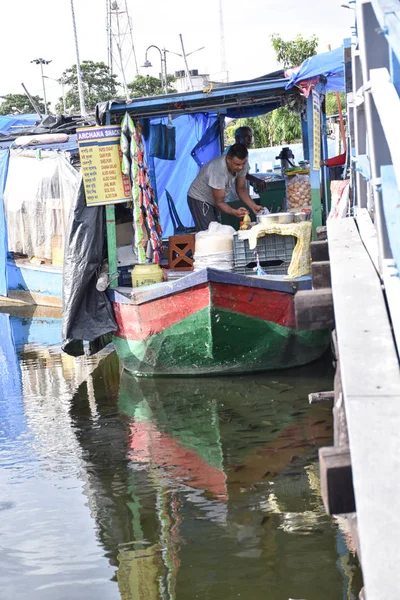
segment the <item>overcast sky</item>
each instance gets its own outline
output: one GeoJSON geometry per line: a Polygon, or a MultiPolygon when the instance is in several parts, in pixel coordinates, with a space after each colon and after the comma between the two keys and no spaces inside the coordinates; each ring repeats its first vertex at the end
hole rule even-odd
{"type": "MultiPolygon", "coordinates": [[[[306,37],[316,34],[319,39],[319,52],[325,52],[329,43],[334,48],[339,46],[345,37],[350,37],[354,11],[340,7],[344,0],[223,0],[226,56],[230,80],[252,78],[269,72],[277,68],[269,35],[275,32],[289,40],[299,33],[306,37]]],[[[11,93],[23,93],[21,82],[25,83],[31,93],[43,96],[39,66],[29,62],[39,57],[53,62],[44,68],[48,77],[59,78],[64,69],[76,63],[70,0],[2,0],[1,60],[0,95],[11,93]]],[[[219,0],[127,0],[128,8],[132,21],[134,40],[139,66],[143,64],[146,47],[152,44],[180,53],[179,33],[183,34],[186,53],[205,45],[205,49],[189,57],[189,68],[210,74],[216,78],[221,69],[219,14],[219,0]]],[[[81,60],[107,61],[106,10],[107,0],[74,0],[81,60]]],[[[140,69],[140,73],[158,76],[160,69],[160,55],[154,49],[149,51],[149,58],[156,68],[140,69]]],[[[58,83],[48,78],[46,85],[48,100],[55,101],[62,93],[58,83]]],[[[168,53],[168,71],[172,73],[185,67],[181,58],[168,53]]],[[[135,74],[133,63],[127,71],[127,79],[131,81],[135,74]]],[[[124,8],[125,0],[117,0],[124,8]]]]}

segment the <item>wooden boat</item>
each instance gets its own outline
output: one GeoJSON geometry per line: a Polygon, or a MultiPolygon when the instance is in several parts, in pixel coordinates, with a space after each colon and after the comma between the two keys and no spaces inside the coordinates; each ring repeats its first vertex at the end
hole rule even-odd
{"type": "Polygon", "coordinates": [[[14,260],[9,258],[6,265],[7,273],[8,288],[6,297],[0,297],[3,301],[18,302],[34,305],[62,308],[62,285],[63,271],[62,267],[41,264],[37,265],[31,263],[28,259],[24,260],[14,260]]]}
{"type": "Polygon", "coordinates": [[[294,296],[297,290],[311,288],[311,280],[309,276],[293,280],[285,280],[283,276],[253,277],[208,268],[197,272],[192,272],[181,279],[140,288],[117,288],[109,291],[118,327],[113,339],[116,350],[124,367],[134,374],[147,376],[166,375],[184,376],[243,373],[288,368],[306,364],[320,357],[325,351],[329,343],[329,331],[296,331],[294,311],[294,296]]]}

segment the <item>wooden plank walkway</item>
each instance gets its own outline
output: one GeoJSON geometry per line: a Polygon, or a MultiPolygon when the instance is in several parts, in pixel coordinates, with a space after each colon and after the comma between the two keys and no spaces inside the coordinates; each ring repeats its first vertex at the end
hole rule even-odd
{"type": "Polygon", "coordinates": [[[335,222],[328,222],[328,235],[336,330],[340,360],[343,391],[348,426],[361,555],[367,600],[391,600],[400,596],[400,512],[398,508],[400,493],[400,370],[380,279],[362,241],[354,219],[348,218],[335,222]]]}

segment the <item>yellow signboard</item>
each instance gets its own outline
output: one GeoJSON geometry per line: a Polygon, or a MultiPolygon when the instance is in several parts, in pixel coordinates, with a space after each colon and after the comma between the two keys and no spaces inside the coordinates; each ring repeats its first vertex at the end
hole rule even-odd
{"type": "Polygon", "coordinates": [[[321,151],[321,118],[320,95],[313,88],[312,93],[313,117],[313,160],[312,169],[320,171],[321,151]]]}
{"type": "Polygon", "coordinates": [[[122,174],[121,169],[120,137],[121,133],[120,127],[116,125],[101,126],[82,128],[77,129],[77,138],[87,206],[112,204],[126,202],[132,199],[131,185],[128,177],[122,174]]]}

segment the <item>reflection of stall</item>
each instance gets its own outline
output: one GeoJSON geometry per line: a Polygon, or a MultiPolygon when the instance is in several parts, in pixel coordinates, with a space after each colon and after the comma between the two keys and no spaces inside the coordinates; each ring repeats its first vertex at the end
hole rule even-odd
{"type": "MultiPolygon", "coordinates": [[[[162,497],[169,508],[170,536],[159,540],[160,546],[172,554],[175,566],[176,589],[184,596],[190,572],[191,589],[206,595],[206,590],[217,589],[219,578],[235,586],[235,591],[244,593],[242,578],[237,576],[247,557],[252,560],[246,563],[246,578],[263,573],[263,586],[276,586],[285,567],[297,570],[296,585],[300,595],[304,598],[310,575],[307,567],[292,563],[302,547],[326,557],[334,550],[334,541],[319,533],[331,524],[323,513],[319,496],[316,492],[316,464],[310,461],[311,446],[322,444],[332,436],[327,429],[327,408],[315,405],[301,418],[294,417],[294,394],[301,397],[307,387],[307,378],[294,389],[289,378],[267,383],[247,378],[243,380],[211,379],[135,379],[125,371],[121,378],[118,403],[120,411],[130,416],[129,458],[136,478],[135,516],[145,522],[149,515],[144,505],[138,509],[138,502],[145,504],[145,496],[139,482],[146,488],[150,479],[157,492],[157,508],[162,497]],[[213,479],[204,468],[202,481],[199,486],[196,454],[212,464],[216,459],[225,480],[226,496],[217,498],[213,492],[213,479]],[[185,471],[179,463],[179,456],[186,456],[185,471]],[[214,574],[212,582],[206,575],[211,567],[214,574]]],[[[121,553],[118,580],[126,572],[131,574],[131,594],[122,598],[136,598],[138,582],[134,586],[132,577],[140,568],[136,561],[145,557],[154,576],[155,563],[154,554],[145,550],[121,553]]],[[[341,569],[332,576],[332,586],[340,588],[341,569]]],[[[347,549],[341,548],[344,564],[348,559],[347,549]]],[[[158,541],[153,537],[147,541],[155,545],[158,541]]],[[[301,398],[297,406],[304,406],[301,398]]],[[[350,590],[346,598],[352,598],[350,590]]]]}

